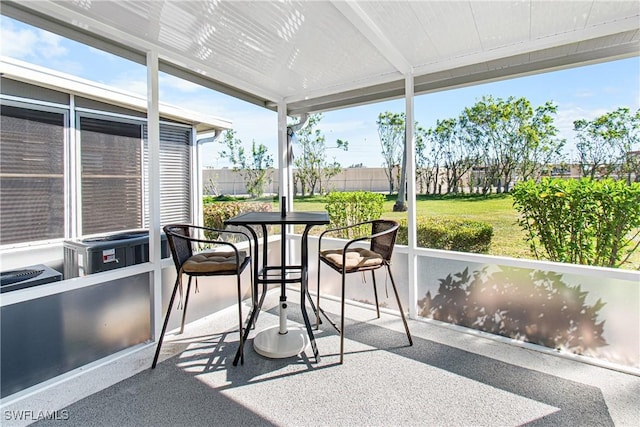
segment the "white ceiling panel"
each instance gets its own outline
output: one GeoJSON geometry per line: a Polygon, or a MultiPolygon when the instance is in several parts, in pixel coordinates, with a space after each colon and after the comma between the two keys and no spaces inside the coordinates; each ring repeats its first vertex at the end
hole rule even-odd
{"type": "Polygon", "coordinates": [[[519,1],[470,2],[475,24],[483,51],[485,51],[520,43],[525,43],[530,40],[530,16],[531,1],[521,0],[519,1]]]}
{"type": "Polygon", "coordinates": [[[595,26],[609,23],[631,18],[638,24],[640,7],[640,1],[593,1],[589,12],[586,24],[586,26],[595,26]]]}
{"type": "Polygon", "coordinates": [[[156,50],[161,61],[161,69],[269,108],[284,100],[292,113],[335,108],[401,96],[406,75],[414,75],[417,93],[588,63],[638,55],[640,47],[640,2],[633,0],[552,1],[546,0],[354,1],[333,0],[307,1],[156,0],[152,1],[129,0],[25,1],[3,0],[0,12],[97,47],[143,62],[147,51],[156,50]]]}
{"type": "Polygon", "coordinates": [[[396,50],[411,64],[426,62],[438,57],[437,48],[432,41],[430,36],[433,29],[424,25],[419,16],[413,8],[420,3],[408,2],[388,2],[364,2],[360,4],[361,9],[371,20],[376,27],[380,29],[391,42],[396,50]]]}
{"type": "MultiPolygon", "coordinates": [[[[410,5],[420,22],[421,27],[425,29],[432,44],[437,52],[437,56],[428,56],[416,61],[417,65],[427,64],[438,60],[465,55],[471,52],[476,52],[482,49],[479,35],[470,3],[466,1],[436,1],[434,2],[414,2],[410,5]],[[455,19],[442,19],[445,17],[455,17],[455,19]]],[[[406,32],[411,35],[411,29],[407,27],[406,32]]]]}
{"type": "Polygon", "coordinates": [[[544,3],[538,2],[533,3],[531,7],[531,39],[537,39],[546,37],[564,32],[569,32],[579,30],[585,27],[591,9],[592,1],[558,1],[551,7],[544,3]]]}

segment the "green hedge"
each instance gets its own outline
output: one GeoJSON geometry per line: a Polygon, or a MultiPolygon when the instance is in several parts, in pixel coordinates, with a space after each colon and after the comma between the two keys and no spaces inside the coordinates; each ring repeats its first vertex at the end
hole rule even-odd
{"type": "MultiPolygon", "coordinates": [[[[205,205],[203,211],[204,215],[204,226],[209,228],[224,229],[224,221],[242,213],[251,211],[258,212],[268,212],[272,210],[271,203],[247,202],[242,202],[232,201],[230,202],[209,202],[205,205]]],[[[216,239],[218,236],[211,233],[205,233],[205,236],[209,239],[216,239]]]]}
{"type": "MultiPolygon", "coordinates": [[[[493,233],[493,226],[482,222],[452,218],[417,217],[417,246],[419,247],[476,253],[488,253],[493,233]]],[[[397,243],[403,245],[408,245],[407,219],[399,220],[400,224],[397,239],[397,243]]]]}
{"type": "Polygon", "coordinates": [[[561,262],[612,267],[619,267],[628,261],[633,253],[640,248],[640,182],[629,185],[623,181],[615,181],[610,179],[594,180],[586,178],[571,180],[545,178],[540,182],[528,181],[517,184],[513,190],[514,206],[520,215],[519,224],[526,233],[532,251],[536,257],[561,262]]]}
{"type": "MultiPolygon", "coordinates": [[[[330,220],[330,228],[341,227],[381,218],[385,198],[382,194],[370,192],[358,191],[356,192],[333,192],[327,195],[325,208],[328,212],[330,220]]],[[[364,227],[364,230],[350,229],[347,233],[343,233],[338,237],[347,238],[352,238],[371,232],[371,227],[364,227]]]]}

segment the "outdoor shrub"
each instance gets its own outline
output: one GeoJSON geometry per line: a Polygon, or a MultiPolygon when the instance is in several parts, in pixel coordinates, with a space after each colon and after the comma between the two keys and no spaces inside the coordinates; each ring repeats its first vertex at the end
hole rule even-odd
{"type": "Polygon", "coordinates": [[[216,196],[208,195],[204,195],[203,198],[203,205],[207,205],[211,203],[227,201],[242,201],[246,200],[246,197],[239,196],[239,197],[234,196],[230,195],[220,195],[216,196]]]}
{"type": "MultiPolygon", "coordinates": [[[[417,246],[420,247],[476,253],[486,253],[488,252],[493,234],[493,227],[489,224],[483,222],[453,218],[417,217],[417,246]]],[[[397,243],[403,245],[408,245],[408,238],[407,219],[401,219],[397,239],[397,243]]]]}
{"type": "Polygon", "coordinates": [[[536,258],[546,258],[553,261],[601,266],[618,267],[627,261],[640,244],[640,182],[629,185],[623,181],[616,181],[609,179],[597,181],[586,178],[578,180],[569,180],[544,178],[541,182],[528,181],[520,183],[513,189],[514,206],[520,215],[518,223],[527,234],[527,240],[533,253],[536,258]]]}
{"type": "MultiPolygon", "coordinates": [[[[385,198],[382,194],[370,192],[356,191],[358,192],[333,192],[326,196],[326,209],[329,215],[331,228],[347,226],[370,220],[379,219],[382,215],[385,198]]],[[[365,227],[361,230],[353,229],[338,236],[344,238],[351,238],[371,232],[371,227],[365,227]]]]}
{"type": "MultiPolygon", "coordinates": [[[[242,213],[253,211],[256,212],[266,212],[271,211],[271,204],[267,203],[251,202],[237,202],[215,202],[209,203],[204,206],[204,226],[211,228],[221,229],[225,228],[224,221],[242,213]]],[[[217,239],[219,235],[209,232],[205,232],[205,237],[208,239],[217,239]]],[[[239,230],[243,231],[247,230],[239,230]]]]}

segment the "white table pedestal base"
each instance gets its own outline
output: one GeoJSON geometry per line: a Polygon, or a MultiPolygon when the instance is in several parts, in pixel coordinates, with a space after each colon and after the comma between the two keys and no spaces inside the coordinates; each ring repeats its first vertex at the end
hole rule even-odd
{"type": "Polygon", "coordinates": [[[308,335],[305,329],[298,327],[289,327],[286,334],[280,334],[279,330],[279,326],[274,326],[261,331],[254,337],[253,342],[254,348],[256,352],[263,356],[271,358],[286,358],[295,356],[304,352],[309,344],[309,340],[308,335]]]}

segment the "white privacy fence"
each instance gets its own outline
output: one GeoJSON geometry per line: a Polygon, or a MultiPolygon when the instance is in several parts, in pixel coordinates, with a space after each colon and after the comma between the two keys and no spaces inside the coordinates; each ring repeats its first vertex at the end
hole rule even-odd
{"type": "MultiPolygon", "coordinates": [[[[347,168],[323,184],[326,191],[358,191],[389,192],[389,183],[383,168],[347,168]]],[[[240,172],[233,171],[232,169],[203,169],[203,177],[204,193],[207,195],[244,195],[248,193],[245,182],[240,172]]],[[[272,180],[265,188],[265,194],[276,194],[279,188],[278,175],[274,169],[270,175],[272,180]]],[[[300,188],[297,188],[297,192],[300,193],[300,188]]],[[[316,188],[316,194],[320,189],[316,188]]]]}

